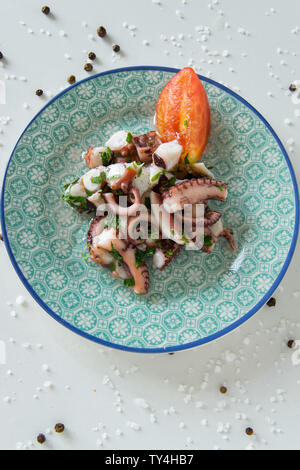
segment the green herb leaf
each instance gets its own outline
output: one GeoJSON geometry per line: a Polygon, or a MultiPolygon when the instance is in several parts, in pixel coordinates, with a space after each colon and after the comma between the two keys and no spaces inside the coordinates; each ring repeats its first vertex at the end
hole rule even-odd
{"type": "Polygon", "coordinates": [[[189,155],[188,153],[185,157],[185,161],[184,159],[186,165],[189,165],[190,164],[189,159],[189,155]]]}
{"type": "Polygon", "coordinates": [[[136,266],[137,268],[141,267],[141,266],[147,257],[154,256],[156,249],[155,247],[149,247],[145,250],[147,251],[138,250],[137,248],[136,255],[136,266]]]}
{"type": "Polygon", "coordinates": [[[164,254],[168,257],[169,257],[173,256],[174,253],[170,250],[168,251],[164,254]]]}
{"type": "Polygon", "coordinates": [[[131,279],[125,279],[124,282],[124,286],[130,287],[134,287],[135,286],[135,282],[134,278],[129,278],[131,279]]]}
{"type": "Polygon", "coordinates": [[[64,194],[63,196],[62,194],[62,199],[72,207],[76,209],[82,210],[86,210],[87,208],[87,200],[85,197],[81,196],[73,196],[69,194],[64,194]]]}
{"type": "Polygon", "coordinates": [[[146,197],[144,203],[148,210],[151,210],[151,201],[150,197],[146,197]]]}
{"type": "Polygon", "coordinates": [[[190,243],[189,239],[188,239],[184,233],[182,235],[182,239],[184,240],[185,244],[186,245],[190,243]]]}
{"type": "Polygon", "coordinates": [[[85,188],[85,191],[88,197],[91,197],[94,193],[90,191],[85,188]]]}
{"type": "Polygon", "coordinates": [[[109,267],[110,271],[113,272],[115,271],[116,267],[116,266],[113,262],[109,267]]]}
{"type": "Polygon", "coordinates": [[[90,259],[91,255],[89,252],[86,256],[82,251],[81,253],[81,258],[84,260],[90,259]]]}
{"type": "Polygon", "coordinates": [[[127,143],[131,143],[133,138],[132,133],[128,132],[127,138],[126,139],[127,143]]]}
{"type": "Polygon", "coordinates": [[[164,190],[166,190],[173,186],[176,182],[177,178],[175,176],[171,178],[168,183],[166,183],[163,187],[164,190]]]}
{"type": "Polygon", "coordinates": [[[152,177],[151,181],[154,182],[159,179],[161,175],[165,173],[164,169],[163,171],[161,171],[157,173],[152,177]]]}
{"type": "Polygon", "coordinates": [[[217,187],[221,192],[223,192],[223,187],[221,185],[217,184],[213,186],[217,187]]]}
{"type": "Polygon", "coordinates": [[[117,230],[119,229],[120,222],[119,217],[119,216],[112,213],[108,213],[110,214],[106,217],[104,225],[104,228],[113,228],[117,230]]]}
{"type": "Polygon", "coordinates": [[[64,190],[66,191],[72,186],[76,184],[79,180],[79,178],[75,179],[73,182],[69,183],[66,183],[64,186],[64,190]]]}
{"type": "Polygon", "coordinates": [[[108,147],[107,146],[107,150],[101,153],[102,162],[103,166],[108,166],[111,160],[113,154],[112,150],[108,147]]]}
{"type": "Polygon", "coordinates": [[[94,177],[91,178],[91,182],[94,184],[98,184],[101,185],[102,183],[106,178],[106,174],[103,170],[103,172],[101,172],[100,176],[94,177]]]}
{"type": "Polygon", "coordinates": [[[204,244],[205,248],[210,248],[213,244],[213,240],[211,235],[205,235],[204,238],[204,244]]]}
{"type": "Polygon", "coordinates": [[[114,247],[112,241],[111,243],[111,253],[114,259],[118,260],[119,261],[123,261],[123,258],[119,253],[114,247]]]}
{"type": "Polygon", "coordinates": [[[188,120],[184,120],[184,126],[187,127],[188,127],[188,120]]]}

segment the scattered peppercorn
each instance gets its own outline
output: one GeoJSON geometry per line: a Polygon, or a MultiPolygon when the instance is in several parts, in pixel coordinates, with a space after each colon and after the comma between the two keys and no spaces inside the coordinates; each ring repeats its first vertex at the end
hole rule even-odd
{"type": "Polygon", "coordinates": [[[43,6],[42,9],[42,13],[46,14],[44,15],[49,15],[50,13],[50,7],[48,6],[43,6]]]}
{"type": "Polygon", "coordinates": [[[86,63],[84,67],[85,71],[90,72],[93,70],[93,65],[90,63],[86,63]]]}
{"type": "Polygon", "coordinates": [[[75,83],[76,81],[76,77],[74,75],[70,75],[72,76],[69,76],[68,80],[67,80],[70,85],[71,83],[71,85],[75,83]]]}
{"type": "Polygon", "coordinates": [[[117,53],[120,52],[121,49],[119,45],[115,44],[114,46],[113,44],[113,51],[117,53]]]}
{"type": "Polygon", "coordinates": [[[46,438],[44,434],[39,434],[37,437],[37,442],[40,444],[44,444],[46,442],[46,438]]]}
{"type": "Polygon", "coordinates": [[[3,59],[3,54],[4,53],[0,52],[0,60],[3,59]]]}
{"type": "Polygon", "coordinates": [[[220,393],[222,394],[226,394],[228,390],[227,389],[225,386],[221,386],[220,389],[220,393]]]}
{"type": "Polygon", "coordinates": [[[247,432],[245,433],[249,436],[252,436],[254,434],[254,430],[252,428],[248,427],[245,432],[247,432]]]}
{"type": "Polygon", "coordinates": [[[55,432],[60,434],[64,432],[65,428],[64,424],[60,423],[57,423],[54,428],[55,432]]]}
{"type": "Polygon", "coordinates": [[[296,85],[292,83],[289,88],[289,89],[291,92],[295,92],[297,89],[296,85]]]}
{"type": "Polygon", "coordinates": [[[104,26],[100,26],[97,31],[98,36],[102,38],[104,38],[106,36],[107,32],[104,26]]]}
{"type": "Polygon", "coordinates": [[[289,340],[287,344],[288,348],[293,349],[295,346],[295,341],[293,340],[289,340]]]}
{"type": "Polygon", "coordinates": [[[271,307],[275,307],[276,305],[276,300],[275,298],[271,298],[267,303],[268,306],[271,307]]]}
{"type": "Polygon", "coordinates": [[[93,61],[96,60],[96,54],[93,52],[91,52],[88,54],[88,58],[93,61]]]}
{"type": "Polygon", "coordinates": [[[167,353],[171,356],[175,354],[176,353],[167,353]]]}
{"type": "Polygon", "coordinates": [[[40,97],[41,96],[43,95],[43,90],[42,89],[38,89],[37,91],[36,89],[36,95],[40,97]]]}

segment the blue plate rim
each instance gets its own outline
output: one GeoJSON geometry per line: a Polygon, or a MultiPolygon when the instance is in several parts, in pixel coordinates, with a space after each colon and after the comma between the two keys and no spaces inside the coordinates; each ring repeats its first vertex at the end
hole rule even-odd
{"type": "Polygon", "coordinates": [[[12,252],[8,238],[6,228],[4,210],[4,195],[5,191],[7,174],[10,163],[15,151],[24,135],[35,120],[55,101],[73,88],[77,87],[83,83],[105,75],[126,72],[142,70],[160,71],[173,73],[177,73],[180,69],[160,66],[132,66],[114,69],[95,74],[80,81],[62,91],[50,100],[33,118],[26,127],[17,142],[12,152],[7,164],[2,186],[1,197],[0,217],[3,239],[11,262],[20,279],[30,294],[43,309],[53,318],[58,322],[70,330],[86,339],[110,348],[135,353],[151,354],[172,353],[197,347],[206,344],[222,337],[234,330],[247,321],[265,305],[277,288],[285,275],[290,264],[296,247],[299,231],[299,192],[295,174],[291,161],[281,141],[276,133],[269,123],[256,108],[255,108],[246,100],[236,93],[225,86],[209,78],[198,74],[199,78],[203,81],[211,84],[225,91],[249,108],[264,124],[272,134],[280,148],[285,158],[291,176],[294,189],[295,201],[295,224],[293,236],[289,252],[281,270],[273,284],[269,290],[255,306],[241,318],[227,327],[217,333],[195,341],[178,346],[172,346],[164,348],[146,348],[144,349],[111,343],[100,338],[97,338],[71,325],[50,309],[48,305],[39,297],[23,274],[12,252]]]}

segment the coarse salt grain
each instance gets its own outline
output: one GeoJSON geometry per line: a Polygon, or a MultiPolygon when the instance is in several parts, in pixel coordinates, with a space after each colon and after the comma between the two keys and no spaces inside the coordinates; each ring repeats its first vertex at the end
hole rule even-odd
{"type": "Polygon", "coordinates": [[[24,297],[22,296],[18,296],[16,299],[16,304],[20,306],[24,306],[26,302],[24,297]]]}

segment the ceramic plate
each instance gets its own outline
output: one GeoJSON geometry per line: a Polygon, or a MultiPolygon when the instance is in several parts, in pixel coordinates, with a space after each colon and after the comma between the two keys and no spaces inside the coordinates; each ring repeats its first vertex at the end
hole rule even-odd
{"type": "Polygon", "coordinates": [[[245,321],[267,302],[284,275],[291,260],[297,239],[299,218],[298,193],[294,174],[286,152],[272,128],[252,106],[230,90],[204,77],[200,77],[208,94],[212,117],[212,130],[203,161],[214,167],[214,176],[229,184],[229,196],[225,205],[214,203],[214,207],[223,211],[225,225],[234,229],[239,253],[233,254],[225,240],[219,241],[212,255],[183,251],[164,272],[150,270],[150,292],[145,296],[138,296],[118,280],[113,279],[109,271],[81,258],[81,252],[86,250],[86,235],[90,220],[87,216],[78,215],[60,199],[63,186],[86,170],[80,154],[87,148],[106,141],[114,132],[123,129],[139,134],[152,130],[156,102],[163,87],[178,70],[155,67],[138,67],[110,71],[85,80],[66,90],[50,102],[31,122],[19,140],[9,162],[3,186],[1,202],[1,218],[3,235],[11,260],[21,279],[31,294],[46,311],[62,324],[85,337],[108,346],[136,352],[169,352],[196,346],[220,337],[245,321]]]}

